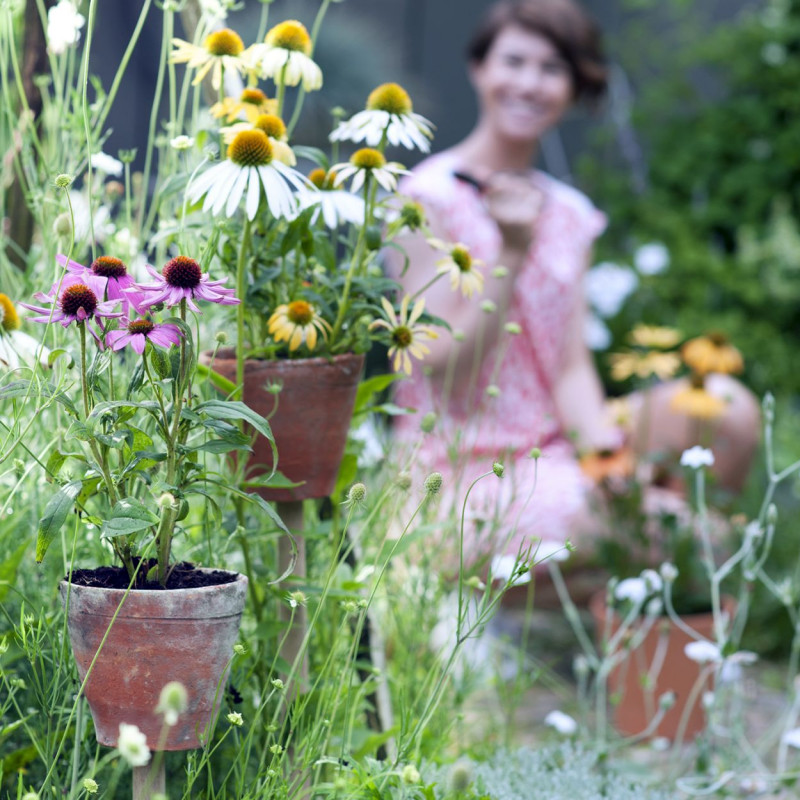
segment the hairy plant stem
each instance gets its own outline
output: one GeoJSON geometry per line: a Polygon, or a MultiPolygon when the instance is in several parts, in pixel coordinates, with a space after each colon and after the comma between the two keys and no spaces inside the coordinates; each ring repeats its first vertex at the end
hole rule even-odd
{"type": "Polygon", "coordinates": [[[245,214],[244,228],[241,245],[238,256],[236,277],[237,295],[240,301],[237,307],[237,317],[236,382],[235,399],[243,401],[244,391],[245,345],[245,315],[247,282],[246,263],[251,237],[251,221],[245,214]]]}

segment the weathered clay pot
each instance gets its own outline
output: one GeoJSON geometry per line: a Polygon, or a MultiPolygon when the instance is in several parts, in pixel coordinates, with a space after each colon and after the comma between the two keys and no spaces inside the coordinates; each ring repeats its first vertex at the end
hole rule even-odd
{"type": "MultiPolygon", "coordinates": [[[[621,733],[629,735],[639,734],[647,728],[658,708],[658,698],[670,691],[675,692],[676,702],[665,714],[652,736],[665,737],[672,740],[678,735],[685,709],[703,667],[685,656],[685,645],[695,640],[671,621],[667,616],[655,623],[637,649],[631,652],[625,660],[613,670],[609,677],[609,695],[619,698],[614,713],[614,725],[621,733]],[[645,690],[644,680],[656,658],[661,636],[666,638],[663,662],[654,684],[645,690]]],[[[683,732],[683,739],[691,742],[704,728],[706,722],[701,700],[703,691],[711,688],[711,680],[696,695],[683,732]]],[[[682,620],[691,628],[703,636],[713,640],[713,616],[710,612],[683,616],[682,620]]],[[[597,638],[601,637],[606,621],[605,589],[592,596],[589,607],[595,623],[597,638]]],[[[612,616],[610,635],[619,627],[621,620],[615,612],[612,616]]],[[[731,599],[725,599],[724,608],[732,614],[734,604],[731,599]]]]}
{"type": "Polygon", "coordinates": [[[107,746],[117,746],[120,723],[134,724],[144,733],[150,749],[181,750],[201,747],[200,739],[219,711],[244,605],[248,578],[238,574],[233,582],[207,587],[170,590],[131,590],[123,602],[124,590],[80,586],[62,581],[59,587],[63,604],[67,607],[69,635],[80,678],[84,679],[107,631],[109,635],[103,644],[85,687],[85,694],[94,720],[97,742],[107,746]],[[166,739],[162,742],[163,716],[155,712],[162,686],[171,681],[180,681],[188,691],[188,709],[179,716],[177,724],[166,728],[166,739]],[[121,602],[123,607],[111,622],[121,602]]]}
{"type": "MultiPolygon", "coordinates": [[[[278,470],[292,481],[303,484],[293,488],[258,489],[265,499],[277,501],[293,501],[328,496],[333,490],[344,450],[364,360],[364,355],[344,354],[329,360],[324,358],[265,360],[249,360],[245,362],[244,387],[244,402],[261,416],[268,417],[278,451],[278,470]],[[277,383],[283,387],[279,395],[277,411],[273,414],[276,397],[264,388],[277,383]]],[[[268,442],[262,437],[258,437],[249,461],[248,476],[255,476],[272,468],[272,453],[268,442]]],[[[236,377],[236,358],[232,348],[219,351],[213,363],[214,370],[233,382],[236,377]]]]}

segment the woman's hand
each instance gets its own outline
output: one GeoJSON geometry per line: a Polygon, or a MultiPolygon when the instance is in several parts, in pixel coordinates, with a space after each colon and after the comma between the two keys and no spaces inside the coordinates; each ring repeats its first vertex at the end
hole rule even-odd
{"type": "Polygon", "coordinates": [[[506,172],[492,174],[482,181],[484,198],[487,211],[497,224],[502,235],[504,248],[522,254],[526,254],[533,239],[536,221],[540,213],[543,201],[543,193],[533,182],[532,177],[506,172]]]}

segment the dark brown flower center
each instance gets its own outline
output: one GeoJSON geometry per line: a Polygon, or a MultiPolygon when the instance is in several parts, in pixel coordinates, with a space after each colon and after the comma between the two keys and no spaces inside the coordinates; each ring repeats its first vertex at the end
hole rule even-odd
{"type": "Polygon", "coordinates": [[[394,345],[401,349],[409,347],[413,339],[412,331],[406,326],[398,326],[392,331],[391,338],[394,345]]]}
{"type": "Polygon", "coordinates": [[[200,284],[202,273],[199,263],[195,260],[186,256],[181,255],[174,258],[165,265],[162,271],[162,275],[168,284],[174,287],[189,289],[194,289],[200,284]]]}
{"type": "Polygon", "coordinates": [[[111,256],[101,256],[94,261],[91,265],[91,271],[100,276],[108,278],[119,278],[125,276],[127,273],[126,265],[118,258],[111,256]]]}
{"type": "Polygon", "coordinates": [[[151,332],[154,328],[154,323],[146,319],[139,319],[128,322],[128,331],[132,334],[144,334],[145,336],[151,332]]]}
{"type": "Polygon", "coordinates": [[[94,292],[87,286],[83,284],[74,284],[68,288],[62,293],[60,301],[63,312],[70,316],[76,316],[80,308],[82,307],[87,316],[92,316],[98,305],[98,299],[94,292]]]}

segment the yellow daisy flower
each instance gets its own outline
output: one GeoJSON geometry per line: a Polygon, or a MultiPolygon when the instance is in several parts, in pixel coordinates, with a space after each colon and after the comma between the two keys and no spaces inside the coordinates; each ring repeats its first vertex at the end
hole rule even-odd
{"type": "Polygon", "coordinates": [[[630,343],[636,346],[647,348],[655,348],[665,350],[673,348],[681,341],[682,337],[681,333],[676,329],[667,327],[639,324],[634,327],[632,331],[628,334],[628,339],[630,343]]]}
{"type": "Polygon", "coordinates": [[[277,100],[271,99],[260,89],[251,87],[244,89],[238,100],[231,97],[226,97],[221,101],[214,104],[210,109],[211,115],[218,119],[223,118],[229,123],[233,123],[244,115],[250,123],[254,123],[261,114],[275,114],[277,110],[277,100]]]}
{"type": "Polygon", "coordinates": [[[327,335],[331,329],[330,325],[318,315],[312,305],[303,300],[296,300],[289,303],[278,306],[268,321],[268,331],[277,342],[287,341],[291,352],[297,350],[304,342],[311,352],[316,348],[318,333],[323,339],[327,339],[327,335]]]}
{"type": "Polygon", "coordinates": [[[409,315],[408,308],[411,295],[406,295],[401,302],[399,317],[395,312],[394,308],[385,297],[381,298],[382,304],[386,318],[373,321],[369,329],[383,327],[389,331],[390,343],[388,354],[393,361],[393,369],[398,372],[401,368],[409,376],[412,372],[412,364],[409,354],[420,360],[431,351],[420,340],[438,338],[438,333],[429,326],[416,324],[424,310],[425,303],[424,298],[417,299],[409,315]]]}
{"type": "Polygon", "coordinates": [[[483,290],[484,282],[484,277],[479,268],[484,262],[472,257],[467,247],[460,243],[453,244],[432,238],[427,240],[431,246],[446,253],[445,257],[436,262],[438,274],[446,274],[450,276],[451,287],[453,291],[460,289],[464,297],[470,297],[476,292],[480,294],[483,290]]]}
{"type": "Polygon", "coordinates": [[[273,114],[261,114],[252,122],[239,122],[220,129],[225,143],[230,144],[241,131],[260,130],[267,135],[272,147],[272,154],[274,158],[289,166],[295,166],[297,162],[293,151],[287,142],[288,137],[286,126],[278,116],[273,114]]]}
{"type": "Polygon", "coordinates": [[[303,24],[296,20],[287,20],[274,27],[267,33],[264,43],[252,45],[245,53],[245,60],[250,68],[259,72],[263,78],[272,78],[275,82],[290,86],[296,86],[302,81],[303,88],[307,91],[320,89],[323,81],[322,73],[318,65],[311,59],[312,43],[307,30],[303,24]]]}
{"type": "Polygon", "coordinates": [[[730,374],[742,372],[744,367],[743,359],[738,349],[731,345],[723,334],[713,333],[706,336],[697,337],[685,343],[681,349],[681,354],[685,363],[693,370],[701,375],[713,372],[730,374]]]}
{"type": "Polygon", "coordinates": [[[645,353],[634,352],[626,353],[615,353],[610,355],[612,378],[617,381],[622,381],[632,377],[643,379],[655,376],[663,380],[673,376],[681,366],[681,360],[677,353],[652,351],[645,353]]]}
{"type": "Polygon", "coordinates": [[[192,84],[197,86],[211,70],[213,88],[218,91],[221,87],[223,70],[231,70],[241,73],[246,72],[246,65],[243,59],[244,45],[238,34],[232,30],[227,28],[208,34],[202,47],[178,38],[171,39],[175,49],[170,56],[170,63],[186,63],[189,68],[198,69],[192,84]]]}
{"type": "Polygon", "coordinates": [[[724,400],[708,392],[705,387],[701,376],[694,376],[687,387],[677,390],[670,400],[670,408],[674,411],[685,414],[690,417],[695,419],[710,420],[720,416],[726,411],[726,404],[724,400]]]}

